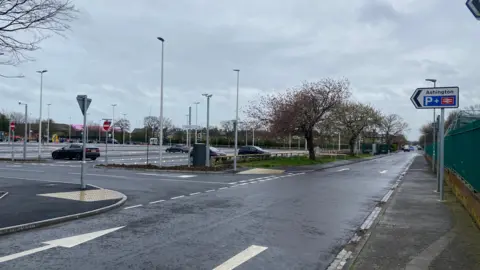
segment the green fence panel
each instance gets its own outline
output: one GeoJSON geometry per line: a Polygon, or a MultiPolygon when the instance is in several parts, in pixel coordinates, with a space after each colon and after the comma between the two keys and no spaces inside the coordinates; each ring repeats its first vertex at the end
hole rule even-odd
{"type": "Polygon", "coordinates": [[[445,167],[452,169],[465,179],[476,191],[480,191],[480,160],[479,156],[480,152],[480,121],[475,121],[451,132],[445,138],[445,144],[444,151],[445,149],[444,161],[445,167]]]}

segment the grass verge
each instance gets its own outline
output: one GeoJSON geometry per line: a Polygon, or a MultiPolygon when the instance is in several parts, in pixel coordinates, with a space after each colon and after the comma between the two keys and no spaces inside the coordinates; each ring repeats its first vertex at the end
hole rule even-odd
{"type": "Polygon", "coordinates": [[[372,156],[369,154],[359,154],[361,155],[351,156],[348,155],[344,156],[340,156],[336,158],[332,156],[320,156],[315,160],[311,160],[306,156],[282,157],[277,157],[269,159],[263,160],[256,160],[244,162],[238,164],[239,167],[254,167],[258,168],[281,167],[285,167],[298,166],[311,165],[322,164],[331,162],[339,160],[345,160],[358,159],[372,156]]]}

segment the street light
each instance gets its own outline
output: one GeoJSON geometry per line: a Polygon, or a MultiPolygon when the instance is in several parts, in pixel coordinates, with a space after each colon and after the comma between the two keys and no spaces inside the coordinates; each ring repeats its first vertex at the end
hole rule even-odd
{"type": "Polygon", "coordinates": [[[124,121],[123,125],[124,125],[122,128],[122,134],[123,132],[122,137],[122,143],[124,146],[125,142],[125,124],[124,126],[126,117],[127,114],[126,113],[122,113],[124,121]]]}
{"type": "Polygon", "coordinates": [[[195,131],[195,145],[198,141],[197,137],[198,121],[198,104],[201,102],[194,102],[196,110],[195,114],[196,113],[195,117],[196,115],[196,119],[195,126],[196,124],[195,131]]]}
{"type": "Polygon", "coordinates": [[[49,144],[50,136],[50,107],[52,104],[50,103],[48,104],[47,105],[47,122],[48,120],[47,125],[47,145],[49,144]]]}
{"type": "Polygon", "coordinates": [[[115,107],[118,105],[116,104],[111,104],[112,108],[112,125],[111,123],[112,127],[112,148],[114,148],[115,136],[114,137],[115,131],[114,133],[115,127],[114,117],[115,115],[115,107]]]}
{"type": "Polygon", "coordinates": [[[47,72],[47,70],[38,70],[40,71],[35,71],[40,74],[41,79],[40,88],[40,103],[39,122],[39,133],[38,152],[38,159],[41,159],[41,152],[42,134],[42,103],[43,103],[42,99],[43,93],[42,95],[43,89],[43,74],[47,72]]]}
{"type": "Polygon", "coordinates": [[[165,40],[161,37],[157,37],[158,40],[161,41],[162,45],[161,52],[161,74],[160,85],[161,83],[160,90],[160,118],[159,143],[159,148],[160,146],[159,153],[159,166],[161,167],[163,164],[163,157],[162,159],[163,152],[162,150],[163,140],[163,91],[164,70],[164,46],[165,40]]]}
{"type": "MultiPolygon", "coordinates": [[[[433,132],[432,151],[432,157],[434,162],[432,162],[432,169],[435,173],[436,170],[435,165],[436,164],[435,159],[436,151],[435,151],[437,146],[436,141],[436,124],[435,126],[436,120],[436,111],[434,107],[433,112],[433,123],[434,123],[433,128],[433,132]],[[435,146],[434,148],[434,144],[435,142],[435,146]]],[[[437,80],[435,79],[426,79],[426,81],[431,82],[433,83],[433,87],[436,88],[436,84],[437,80]]],[[[439,190],[438,188],[437,191],[439,190]]]]}
{"type": "Polygon", "coordinates": [[[212,96],[212,94],[205,94],[207,93],[201,95],[204,96],[207,98],[207,112],[206,131],[206,144],[205,142],[206,148],[206,166],[209,167],[210,165],[210,157],[209,138],[209,113],[210,99],[212,96]]]}
{"type": "Polygon", "coordinates": [[[232,70],[237,73],[237,81],[236,100],[236,108],[235,127],[235,144],[234,163],[234,171],[238,170],[237,169],[237,161],[238,143],[238,114],[239,96],[239,75],[240,71],[241,70],[237,69],[232,70]]]}
{"type": "Polygon", "coordinates": [[[27,141],[27,137],[28,119],[28,104],[20,101],[17,103],[20,105],[24,105],[25,107],[25,121],[24,126],[25,124],[24,130],[25,128],[24,134],[23,151],[23,159],[26,160],[26,152],[27,144],[26,146],[27,141]]]}

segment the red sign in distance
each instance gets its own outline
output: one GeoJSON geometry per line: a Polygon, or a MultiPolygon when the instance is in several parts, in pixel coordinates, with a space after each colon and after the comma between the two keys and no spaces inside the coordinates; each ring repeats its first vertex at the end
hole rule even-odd
{"type": "Polygon", "coordinates": [[[111,122],[107,120],[108,121],[104,121],[103,126],[104,131],[108,131],[110,129],[111,123],[111,122]]]}
{"type": "Polygon", "coordinates": [[[15,122],[11,122],[10,124],[10,128],[11,130],[15,130],[15,122]]]}

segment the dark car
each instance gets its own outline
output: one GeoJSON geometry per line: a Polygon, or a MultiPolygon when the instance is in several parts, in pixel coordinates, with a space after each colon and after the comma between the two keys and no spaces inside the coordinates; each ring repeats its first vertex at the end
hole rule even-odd
{"type": "MultiPolygon", "coordinates": [[[[213,157],[226,156],[226,153],[225,153],[214,147],[210,147],[210,157],[213,157]]],[[[193,149],[190,153],[190,157],[193,157],[194,151],[193,149]]]]}
{"type": "MultiPolygon", "coordinates": [[[[83,146],[82,144],[78,144],[74,143],[76,144],[70,144],[66,146],[56,150],[52,152],[52,159],[73,159],[82,160],[82,156],[83,146]]],[[[100,155],[100,151],[99,148],[93,145],[86,145],[86,158],[88,158],[92,160],[96,160],[100,155]]]]}
{"type": "Polygon", "coordinates": [[[270,155],[270,152],[267,151],[257,146],[241,146],[239,150],[238,151],[238,155],[262,155],[260,154],[266,155],[270,155]]]}
{"type": "Polygon", "coordinates": [[[172,153],[179,152],[184,153],[188,153],[190,150],[188,146],[180,144],[176,144],[176,145],[170,147],[165,150],[167,152],[172,153]]]}

